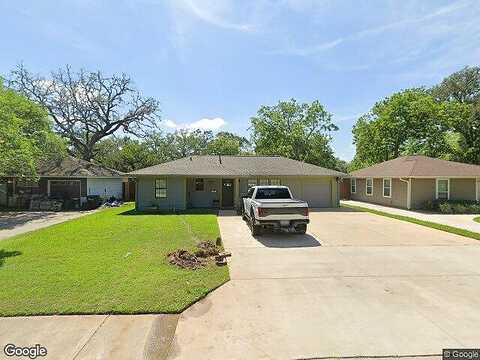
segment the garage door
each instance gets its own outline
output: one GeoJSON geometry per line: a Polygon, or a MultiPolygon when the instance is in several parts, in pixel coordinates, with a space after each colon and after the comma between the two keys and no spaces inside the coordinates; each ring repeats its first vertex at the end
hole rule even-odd
{"type": "Polygon", "coordinates": [[[324,179],[326,180],[308,181],[303,182],[303,193],[302,200],[308,201],[309,207],[313,208],[318,207],[331,207],[331,184],[329,179],[324,179]]]}
{"type": "Polygon", "coordinates": [[[67,199],[80,199],[81,190],[80,189],[81,183],[80,185],[80,180],[49,180],[49,195],[56,198],[67,199]]]}
{"type": "Polygon", "coordinates": [[[118,199],[122,199],[122,179],[118,178],[113,179],[101,178],[88,178],[87,183],[88,195],[98,195],[104,198],[114,197],[118,199]]]}

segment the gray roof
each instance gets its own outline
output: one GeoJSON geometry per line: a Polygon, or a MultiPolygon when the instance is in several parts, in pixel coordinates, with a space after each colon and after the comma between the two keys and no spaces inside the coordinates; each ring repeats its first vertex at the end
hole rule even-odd
{"type": "Polygon", "coordinates": [[[38,170],[38,174],[45,177],[49,176],[74,177],[121,177],[125,174],[119,171],[103,167],[99,165],[77,158],[71,156],[67,156],[62,159],[51,161],[41,164],[38,170]]]}
{"type": "Polygon", "coordinates": [[[377,164],[366,168],[351,172],[351,176],[358,177],[470,177],[480,177],[480,166],[450,161],[418,155],[412,156],[404,156],[377,164]]]}
{"type": "Polygon", "coordinates": [[[216,156],[207,155],[203,156],[197,155],[164,163],[135,171],[130,173],[132,175],[175,175],[198,176],[331,176],[344,177],[348,175],[343,173],[318,166],[278,156],[230,156],[228,155],[216,156]]]}

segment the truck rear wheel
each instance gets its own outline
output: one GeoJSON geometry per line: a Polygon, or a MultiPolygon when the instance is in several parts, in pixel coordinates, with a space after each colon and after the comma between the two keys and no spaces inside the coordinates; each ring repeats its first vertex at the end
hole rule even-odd
{"type": "Polygon", "coordinates": [[[262,226],[258,225],[255,225],[255,219],[253,211],[252,212],[250,216],[250,225],[251,235],[255,237],[256,236],[258,236],[262,234],[262,226]]]}
{"type": "Polygon", "coordinates": [[[301,225],[297,225],[295,228],[297,234],[301,234],[301,235],[305,234],[307,229],[307,225],[305,224],[299,224],[301,225]]]}

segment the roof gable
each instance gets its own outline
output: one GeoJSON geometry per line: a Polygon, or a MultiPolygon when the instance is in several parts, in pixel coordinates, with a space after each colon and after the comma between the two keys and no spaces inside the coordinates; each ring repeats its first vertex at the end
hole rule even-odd
{"type": "Polygon", "coordinates": [[[418,155],[412,156],[404,156],[377,164],[366,168],[351,172],[351,175],[355,177],[463,177],[467,176],[476,177],[480,177],[480,166],[445,160],[418,155]]]}
{"type": "Polygon", "coordinates": [[[346,174],[314,165],[278,156],[236,156],[224,155],[220,156],[204,155],[198,155],[187,157],[131,172],[132,175],[175,175],[198,176],[338,176],[342,177],[347,176],[346,174]]]}

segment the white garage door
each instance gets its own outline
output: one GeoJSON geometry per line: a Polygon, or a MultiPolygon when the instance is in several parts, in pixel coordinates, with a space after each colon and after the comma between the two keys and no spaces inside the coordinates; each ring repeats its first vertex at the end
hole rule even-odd
{"type": "Polygon", "coordinates": [[[122,199],[122,179],[118,178],[112,179],[92,178],[87,180],[88,195],[99,195],[104,198],[114,197],[118,199],[122,199]]]}
{"type": "Polygon", "coordinates": [[[303,193],[302,200],[308,201],[309,207],[313,208],[318,207],[332,207],[331,200],[331,186],[330,179],[326,179],[324,180],[319,180],[313,181],[307,180],[303,182],[303,193]]]}

